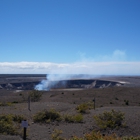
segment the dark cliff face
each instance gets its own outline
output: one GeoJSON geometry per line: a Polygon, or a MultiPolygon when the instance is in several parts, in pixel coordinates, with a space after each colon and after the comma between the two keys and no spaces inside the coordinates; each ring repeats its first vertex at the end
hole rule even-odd
{"type": "MultiPolygon", "coordinates": [[[[117,82],[108,81],[100,80],[93,80],[77,79],[75,80],[67,80],[55,81],[51,81],[52,84],[51,88],[54,89],[60,88],[58,89],[67,88],[81,88],[85,89],[96,88],[103,88],[115,86],[119,86],[123,85],[117,82]]],[[[15,90],[32,90],[34,89],[36,85],[40,83],[40,81],[35,81],[37,82],[31,82],[11,83],[0,84],[0,89],[15,90]]]]}
{"type": "Polygon", "coordinates": [[[24,82],[22,83],[12,83],[0,84],[0,89],[14,90],[33,90],[35,86],[36,85],[40,82],[24,82]]]}
{"type": "Polygon", "coordinates": [[[123,85],[117,82],[110,81],[98,80],[91,80],[79,79],[81,80],[77,79],[79,80],[63,80],[56,83],[58,84],[51,84],[55,86],[52,86],[52,88],[102,88],[115,86],[119,86],[123,85]]]}

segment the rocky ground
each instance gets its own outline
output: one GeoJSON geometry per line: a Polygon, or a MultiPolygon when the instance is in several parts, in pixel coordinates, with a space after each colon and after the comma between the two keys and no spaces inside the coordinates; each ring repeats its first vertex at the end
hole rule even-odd
{"type": "MultiPolygon", "coordinates": [[[[109,111],[113,109],[125,113],[125,119],[127,127],[116,130],[112,130],[108,129],[106,131],[102,130],[100,131],[104,134],[110,134],[114,132],[119,136],[140,136],[140,95],[140,82],[139,77],[109,77],[111,79],[106,79],[107,77],[103,77],[101,80],[121,82],[128,82],[120,86],[107,87],[99,88],[91,88],[77,89],[73,88],[69,89],[53,89],[49,91],[43,91],[43,94],[41,100],[37,102],[31,102],[30,108],[31,110],[30,112],[28,109],[27,97],[30,90],[21,90],[9,89],[11,90],[4,89],[0,89],[0,102],[6,103],[7,102],[17,102],[10,106],[0,106],[0,114],[21,114],[27,117],[29,125],[27,131],[28,129],[28,133],[27,140],[51,140],[51,136],[55,129],[60,130],[63,132],[61,136],[68,139],[73,136],[77,136],[82,137],[85,133],[89,133],[93,130],[99,131],[100,129],[96,124],[93,118],[94,115],[102,113],[105,111],[109,111]],[[67,123],[63,121],[61,122],[55,122],[43,124],[34,123],[32,118],[37,112],[46,109],[48,110],[53,108],[54,109],[62,114],[73,114],[71,115],[77,114],[77,110],[75,109],[79,104],[87,102],[92,102],[95,98],[95,110],[91,109],[87,114],[83,114],[84,118],[83,123],[67,123]],[[127,105],[125,101],[129,101],[127,105]]],[[[0,140],[19,140],[23,138],[20,136],[8,136],[0,135],[0,140]]]]}

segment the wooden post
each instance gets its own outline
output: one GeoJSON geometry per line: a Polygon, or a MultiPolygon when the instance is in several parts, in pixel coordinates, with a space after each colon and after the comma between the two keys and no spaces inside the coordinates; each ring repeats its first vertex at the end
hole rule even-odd
{"type": "Polygon", "coordinates": [[[94,111],[95,109],[95,98],[93,99],[94,105],[94,111]]]}
{"type": "Polygon", "coordinates": [[[30,98],[30,94],[28,97],[28,110],[31,111],[30,107],[31,99],[30,98]]]}

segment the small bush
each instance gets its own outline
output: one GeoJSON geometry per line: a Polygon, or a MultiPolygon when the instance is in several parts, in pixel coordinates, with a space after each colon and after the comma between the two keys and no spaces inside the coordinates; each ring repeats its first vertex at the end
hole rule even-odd
{"type": "MultiPolygon", "coordinates": [[[[91,133],[88,133],[84,135],[84,136],[80,138],[81,137],[74,136],[68,140],[140,140],[140,137],[119,137],[115,134],[114,133],[110,135],[104,135],[99,132],[92,131],[91,133]]],[[[52,140],[67,140],[59,136],[63,133],[62,132],[61,130],[54,130],[54,133],[52,135],[52,140]]]]}
{"type": "Polygon", "coordinates": [[[114,134],[110,135],[106,135],[104,136],[99,132],[94,132],[93,130],[93,132],[86,134],[85,135],[83,138],[80,138],[76,137],[76,136],[69,140],[121,140],[121,138],[119,138],[114,134]]]}
{"type": "Polygon", "coordinates": [[[38,122],[41,123],[39,122],[44,123],[48,123],[52,121],[60,121],[61,119],[61,115],[53,109],[52,109],[48,111],[47,110],[41,111],[36,114],[35,114],[33,118],[34,122],[38,122]]]}
{"type": "Polygon", "coordinates": [[[34,90],[29,93],[29,98],[30,96],[31,101],[36,102],[40,100],[42,96],[42,91],[34,90]]]}
{"type": "Polygon", "coordinates": [[[110,128],[112,129],[116,128],[123,127],[125,126],[123,122],[124,122],[125,116],[124,118],[124,113],[123,113],[119,111],[111,110],[113,111],[107,112],[103,112],[105,113],[94,116],[94,118],[98,126],[102,129],[110,128]]]}
{"type": "Polygon", "coordinates": [[[12,103],[10,102],[0,102],[0,106],[12,106],[12,103]]]}
{"type": "Polygon", "coordinates": [[[69,123],[82,123],[83,122],[83,118],[82,114],[78,114],[76,115],[64,115],[64,121],[68,122],[69,123]]]}
{"type": "Polygon", "coordinates": [[[140,140],[140,137],[123,137],[122,140],[140,140]]]}
{"type": "Polygon", "coordinates": [[[83,103],[77,106],[76,109],[79,113],[87,113],[91,108],[92,110],[94,106],[92,102],[86,102],[88,103],[83,103]]]}
{"type": "Polygon", "coordinates": [[[26,120],[26,118],[24,116],[20,115],[13,115],[13,121],[16,122],[20,123],[24,120],[26,120]]]}
{"type": "Polygon", "coordinates": [[[75,108],[79,111],[78,112],[82,113],[86,113],[86,112],[88,109],[88,105],[85,103],[79,105],[75,108]]]}
{"type": "Polygon", "coordinates": [[[106,135],[104,136],[99,132],[95,132],[93,131],[92,133],[88,134],[85,135],[85,139],[88,140],[122,140],[119,138],[114,134],[110,135],[106,135]]]}
{"type": "Polygon", "coordinates": [[[20,102],[17,101],[13,101],[12,104],[16,104],[20,102]]]}
{"type": "Polygon", "coordinates": [[[17,134],[17,131],[14,127],[12,122],[8,123],[5,121],[0,121],[0,133],[2,134],[15,135],[17,134]]]}
{"type": "Polygon", "coordinates": [[[19,131],[19,130],[18,126],[21,121],[19,118],[23,118],[19,116],[21,115],[14,115],[8,114],[10,115],[0,115],[0,133],[2,134],[15,135],[20,134],[19,131]]]}
{"type": "Polygon", "coordinates": [[[83,115],[82,114],[78,114],[73,116],[74,122],[78,123],[82,123],[83,121],[83,115]]]}
{"type": "Polygon", "coordinates": [[[63,131],[55,129],[51,136],[52,138],[52,140],[66,140],[63,138],[59,136],[63,133],[61,132],[63,131]]]}
{"type": "Polygon", "coordinates": [[[68,122],[69,123],[73,123],[74,122],[73,117],[72,115],[64,115],[64,121],[68,122]]]}

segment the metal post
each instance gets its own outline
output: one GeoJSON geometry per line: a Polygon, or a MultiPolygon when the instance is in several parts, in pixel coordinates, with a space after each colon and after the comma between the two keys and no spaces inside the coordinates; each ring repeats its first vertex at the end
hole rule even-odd
{"type": "Polygon", "coordinates": [[[27,120],[23,120],[21,124],[23,128],[23,140],[26,140],[26,132],[28,125],[28,124],[27,120]]]}
{"type": "Polygon", "coordinates": [[[23,139],[26,140],[26,127],[24,127],[24,134],[23,139]]]}

